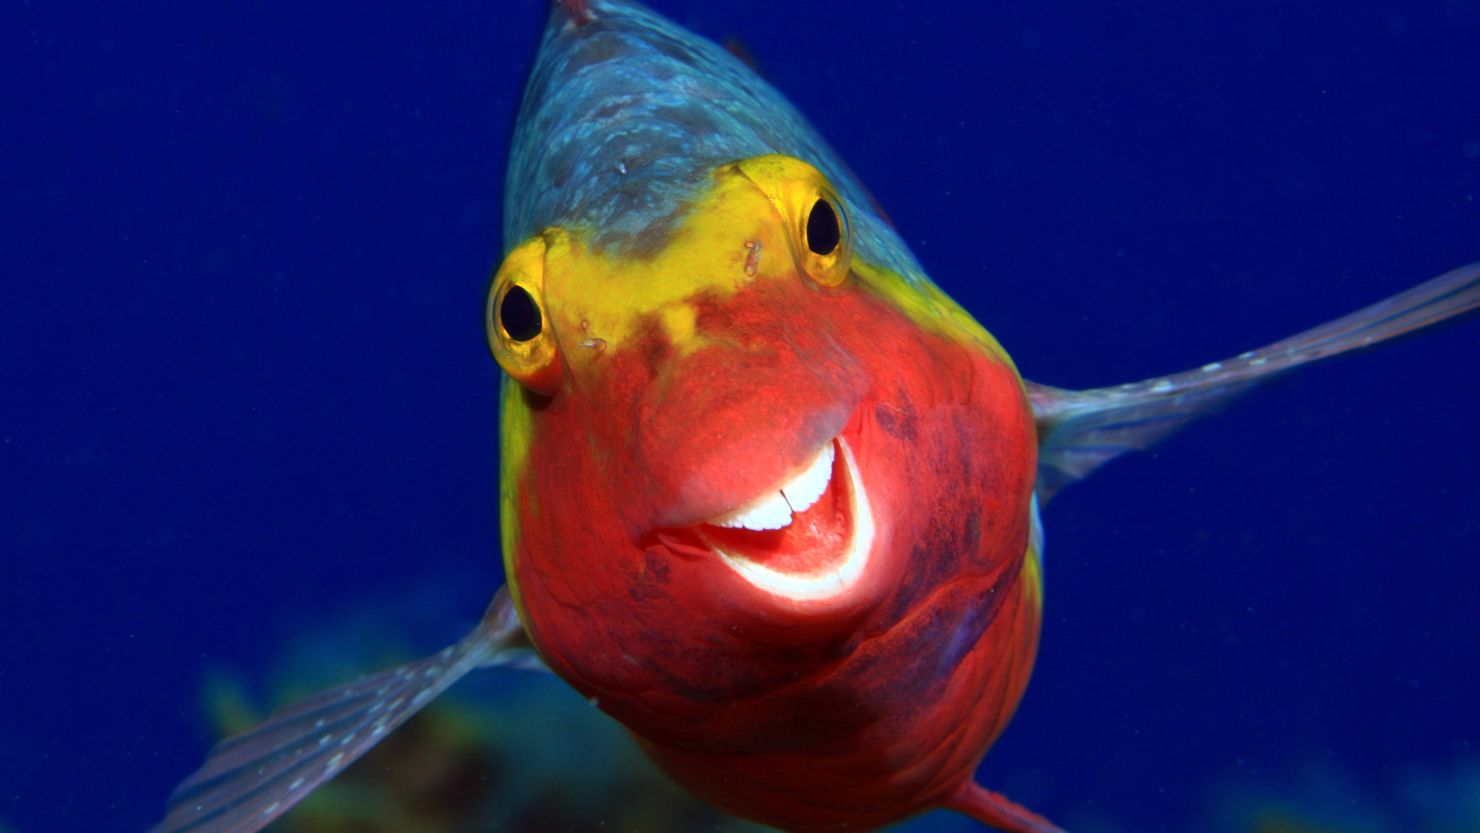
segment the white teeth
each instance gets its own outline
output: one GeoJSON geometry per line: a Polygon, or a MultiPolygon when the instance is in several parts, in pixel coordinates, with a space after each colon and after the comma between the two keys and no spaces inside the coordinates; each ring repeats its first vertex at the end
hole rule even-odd
{"type": "Polygon", "coordinates": [[[834,459],[834,445],[830,440],[807,466],[778,487],[737,510],[711,522],[716,526],[757,530],[776,530],[790,525],[793,512],[802,512],[814,504],[826,490],[831,478],[834,459]]]}
{"type": "Polygon", "coordinates": [[[875,529],[871,506],[854,458],[846,443],[839,439],[843,463],[850,485],[850,516],[852,524],[850,537],[834,566],[818,572],[803,574],[788,573],[759,564],[739,555],[733,555],[716,546],[716,551],[724,562],[742,578],[756,588],[797,603],[807,603],[825,601],[846,592],[858,582],[868,564],[875,534],[875,529]]]}
{"type": "Polygon", "coordinates": [[[831,478],[834,459],[834,445],[830,441],[818,456],[801,472],[781,487],[781,492],[794,513],[804,512],[816,502],[826,490],[831,478]]]}
{"type": "Polygon", "coordinates": [[[790,506],[779,491],[767,493],[751,503],[720,519],[713,521],[714,525],[731,528],[741,528],[753,530],[773,530],[786,527],[791,523],[792,517],[790,506]]]}

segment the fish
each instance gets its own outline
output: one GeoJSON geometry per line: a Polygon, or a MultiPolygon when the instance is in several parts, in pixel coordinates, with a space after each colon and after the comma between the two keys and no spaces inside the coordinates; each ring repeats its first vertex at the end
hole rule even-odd
{"type": "Polygon", "coordinates": [[[492,277],[483,313],[489,348],[501,369],[500,541],[506,577],[473,633],[434,655],[316,694],[221,742],[174,793],[156,833],[258,831],[339,772],[463,676],[479,668],[551,670],[630,731],[647,755],[681,786],[735,815],[790,831],[873,830],[931,808],[946,808],[1010,833],[1048,833],[1061,828],[976,781],[976,768],[1012,717],[1033,671],[1044,607],[1045,545],[1041,513],[1058,492],[1126,453],[1146,448],[1283,372],[1440,323],[1480,307],[1480,263],[1472,263],[1286,340],[1172,375],[1081,391],[1027,381],[992,334],[933,282],[861,182],[798,111],[741,59],[629,0],[560,0],[553,4],[518,115],[505,190],[505,256],[492,277]]]}

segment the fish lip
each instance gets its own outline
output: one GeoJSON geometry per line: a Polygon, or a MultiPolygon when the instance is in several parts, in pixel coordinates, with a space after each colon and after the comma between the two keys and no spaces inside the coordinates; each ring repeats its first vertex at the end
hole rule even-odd
{"type": "Polygon", "coordinates": [[[830,445],[841,463],[837,468],[842,476],[832,475],[817,500],[833,488],[846,488],[848,497],[847,520],[849,526],[846,541],[838,555],[824,568],[808,572],[791,572],[770,567],[728,549],[698,528],[696,530],[701,541],[732,573],[756,589],[793,604],[804,605],[830,602],[848,594],[865,574],[872,553],[876,527],[865,484],[852,449],[840,433],[819,449],[818,456],[824,455],[830,445]]]}

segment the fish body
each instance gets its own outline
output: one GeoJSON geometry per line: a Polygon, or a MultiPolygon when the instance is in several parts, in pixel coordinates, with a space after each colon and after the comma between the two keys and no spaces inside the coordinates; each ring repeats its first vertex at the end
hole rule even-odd
{"type": "Polygon", "coordinates": [[[1183,373],[1095,390],[1067,391],[1025,381],[995,338],[932,283],[857,179],[781,95],[730,54],[627,0],[567,0],[554,6],[519,116],[506,188],[506,254],[489,290],[484,320],[493,354],[507,374],[502,392],[501,521],[508,590],[498,592],[478,630],[439,654],[318,695],[223,743],[175,795],[161,831],[257,830],[338,771],[470,669],[541,661],[631,731],[651,757],[683,786],[732,812],[791,831],[871,829],[938,805],[1015,833],[1045,833],[1058,827],[973,782],[975,768],[1022,698],[1034,661],[1044,600],[1040,504],[1117,455],[1148,445],[1276,373],[1460,314],[1480,305],[1480,268],[1472,264],[1296,337],[1183,373]]]}
{"type": "MultiPolygon", "coordinates": [[[[1038,558],[1030,546],[1036,433],[1022,380],[997,343],[935,288],[854,178],[793,108],[732,56],[634,5],[593,3],[586,23],[556,19],[547,31],[521,113],[506,190],[508,240],[538,240],[543,250],[541,305],[564,365],[563,381],[550,395],[532,395],[511,375],[504,392],[506,572],[531,638],[550,667],[632,730],[659,764],[689,788],[736,813],[789,829],[867,828],[940,802],[959,790],[1022,696],[1036,648],[1041,599],[1038,558]],[[808,276],[796,224],[779,209],[796,193],[803,210],[820,194],[842,208],[854,281],[836,287],[808,276]],[[819,501],[778,530],[723,529],[712,522],[764,496],[820,453],[833,453],[819,501]],[[844,563],[861,525],[872,526],[866,564],[850,575],[844,563]],[[755,553],[802,549],[792,538],[810,541],[815,562],[785,565],[755,553]],[[731,563],[744,552],[776,578],[757,582],[731,563]]],[[[494,283],[520,279],[518,258],[494,283]]]]}

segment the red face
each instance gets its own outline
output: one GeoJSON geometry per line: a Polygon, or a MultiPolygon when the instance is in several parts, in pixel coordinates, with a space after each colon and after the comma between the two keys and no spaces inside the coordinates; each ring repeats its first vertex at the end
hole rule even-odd
{"type": "MultiPolygon", "coordinates": [[[[505,497],[517,525],[509,561],[527,630],[551,668],[635,732],[660,765],[696,792],[742,815],[789,828],[882,823],[919,809],[958,787],[1005,724],[1026,684],[1037,640],[1039,595],[1036,563],[1027,555],[1035,444],[1031,416],[1017,372],[997,353],[945,326],[924,328],[895,302],[910,287],[886,283],[858,262],[835,287],[819,286],[788,257],[776,269],[724,292],[700,289],[686,296],[682,327],[658,312],[637,316],[621,346],[566,364],[567,383],[546,394],[513,387],[507,407],[528,408],[528,449],[505,497]]],[[[788,247],[786,223],[770,218],[770,231],[740,228],[736,245],[788,247]]]]}

